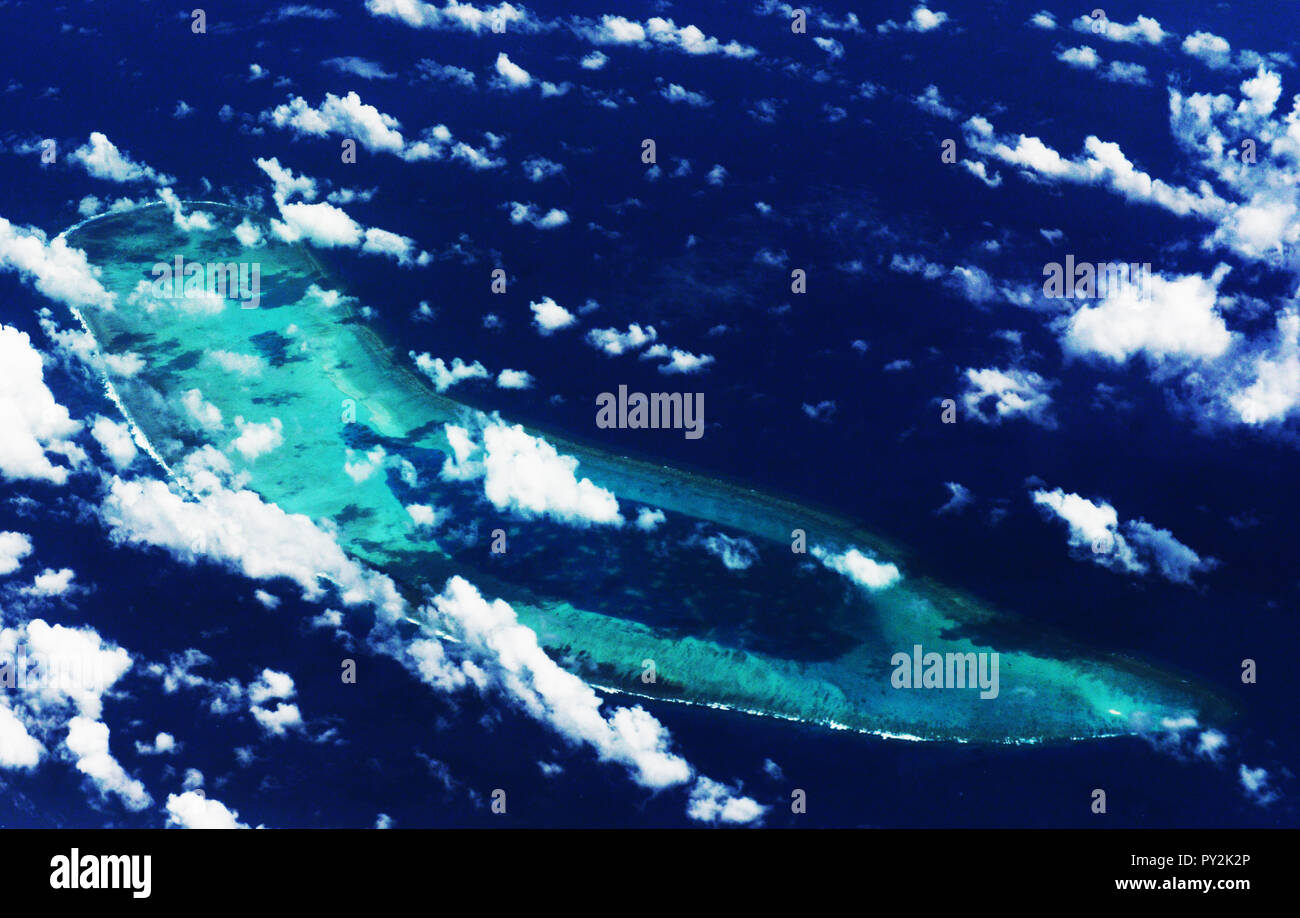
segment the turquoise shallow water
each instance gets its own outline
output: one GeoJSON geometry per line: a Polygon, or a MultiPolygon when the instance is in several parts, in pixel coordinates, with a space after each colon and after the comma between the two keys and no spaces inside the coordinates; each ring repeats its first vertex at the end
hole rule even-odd
{"type": "Polygon", "coordinates": [[[359,303],[319,295],[339,285],[304,247],[274,242],[260,217],[241,210],[204,203],[217,225],[212,231],[181,232],[164,207],[149,207],[92,220],[68,232],[69,242],[84,250],[118,304],[81,315],[106,352],[140,354],[146,368],[134,377],[112,380],[123,404],[160,459],[171,465],[206,444],[222,449],[249,487],[286,510],[331,523],[348,553],[394,577],[415,605],[454,573],[463,575],[489,596],[507,599],[554,659],[598,686],[899,737],[998,742],[1036,742],[1126,734],[1220,715],[1218,702],[1194,686],[1138,661],[1088,655],[908,568],[906,549],[831,514],[729,482],[618,455],[548,431],[544,440],[578,461],[577,476],[614,493],[625,521],[644,506],[665,510],[667,522],[649,534],[632,526],[577,526],[543,516],[529,520],[487,502],[482,478],[451,482],[439,474],[454,449],[446,425],[464,429],[477,440],[503,423],[438,392],[413,369],[404,349],[388,347],[359,317],[359,303]],[[998,653],[999,692],[988,700],[972,689],[898,689],[891,686],[891,658],[920,644],[926,652],[998,653]],[[242,308],[239,300],[156,298],[151,268],[178,256],[196,263],[257,262],[261,274],[259,308],[242,308]],[[837,553],[852,548],[900,566],[904,577],[888,589],[869,591],[789,546],[793,529],[805,529],[809,543],[837,553]],[[701,540],[716,533],[752,541],[758,557],[747,570],[732,571],[701,547],[701,540]],[[406,508],[421,503],[451,513],[439,528],[420,528],[406,508]],[[267,245],[245,250],[232,231],[245,218],[261,226],[267,245]],[[361,481],[358,466],[381,447],[385,465],[361,481]],[[489,534],[498,527],[506,533],[508,551],[492,554],[489,534]],[[278,443],[268,451],[248,450],[259,430],[278,443]],[[191,409],[202,404],[217,410],[205,427],[191,409]],[[643,681],[647,660],[654,660],[655,682],[643,681]]]}

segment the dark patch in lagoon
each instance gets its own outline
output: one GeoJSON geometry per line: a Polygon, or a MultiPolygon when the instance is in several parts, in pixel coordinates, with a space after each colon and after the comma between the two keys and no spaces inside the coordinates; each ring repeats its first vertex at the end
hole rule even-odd
{"type": "Polygon", "coordinates": [[[196,350],[190,350],[177,357],[167,363],[164,370],[168,372],[189,370],[194,368],[204,356],[203,352],[196,350]]]}
{"type": "Polygon", "coordinates": [[[371,508],[362,508],[355,504],[349,504],[341,511],[336,516],[336,521],[341,524],[345,524],[356,522],[374,517],[375,513],[371,508]]]}
{"type": "Polygon", "coordinates": [[[281,367],[292,361],[300,361],[306,359],[300,356],[293,356],[288,353],[288,349],[291,343],[289,339],[279,332],[273,331],[266,331],[250,337],[249,341],[259,353],[268,360],[272,367],[281,367]]]}

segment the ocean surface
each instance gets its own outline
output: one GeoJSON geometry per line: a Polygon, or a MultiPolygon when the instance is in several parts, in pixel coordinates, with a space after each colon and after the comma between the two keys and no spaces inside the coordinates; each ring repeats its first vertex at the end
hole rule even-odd
{"type": "MultiPolygon", "coordinates": [[[[131,414],[169,464],[203,442],[171,431],[181,391],[198,386],[228,417],[281,418],[286,445],[249,465],[250,487],[289,511],[336,521],[342,546],[417,595],[456,572],[508,601],[549,651],[616,705],[642,704],[694,769],[765,805],[764,826],[1294,826],[1297,518],[1295,429],[1210,425],[1139,360],[1115,367],[1063,355],[1052,314],[995,300],[974,303],[945,284],[889,268],[897,252],[981,266],[993,275],[1040,287],[1042,266],[1063,251],[1208,275],[1226,255],[1198,247],[1212,227],[1087,186],[1024,180],[1009,166],[996,190],[938,159],[939,144],[974,113],[1073,155],[1089,134],[1115,141],[1148,173],[1192,187],[1199,178],[1170,136],[1168,87],[1233,94],[1248,72],[1210,70],[1175,49],[1092,41],[1104,55],[1145,63],[1153,86],[1105,82],[1055,61],[1052,50],[1091,40],[1067,26],[1082,10],[1056,4],[946,4],[954,22],[927,35],[876,33],[875,22],[908,19],[907,3],[858,8],[864,33],[832,32],[848,49],[836,60],[749,4],[631,4],[622,16],[667,16],[761,50],[756,60],[608,47],[604,70],[578,66],[591,47],[567,29],[497,36],[412,28],[348,2],[331,19],[275,18],[259,3],[211,9],[209,34],[193,41],[184,14],[153,5],[98,3],[65,10],[14,2],[0,8],[6,73],[0,216],[54,236],[81,221],[84,196],[152,198],[147,186],[120,187],[17,149],[46,136],[75,147],[100,130],[136,159],[172,176],[191,213],[210,200],[276,217],[268,182],[253,160],[270,156],[329,187],[379,190],[344,207],[359,222],[411,237],[434,257],[424,268],[344,249],[311,250],[322,274],[354,298],[346,331],[392,350],[528,370],[536,385],[511,391],[472,379],[438,396],[409,360],[404,379],[363,375],[359,403],[415,400],[391,427],[339,424],[340,389],[285,349],[283,310],[312,346],[336,341],[333,314],[267,293],[265,309],[223,312],[219,323],[155,324],[156,340],[120,342],[151,359],[144,380],[174,400],[131,414]],[[481,424],[479,410],[543,433],[618,496],[626,518],[642,505],[669,513],[653,537],[489,513],[478,486],[433,484],[450,450],[442,423],[481,424]],[[257,116],[296,95],[313,104],[353,90],[412,135],[439,122],[478,147],[501,134],[506,167],[485,171],[364,151],[355,164],[340,163],[337,138],[295,137],[257,116]],[[1123,518],[1146,518],[1219,563],[1190,585],[1117,573],[1081,557],[1027,495],[1056,487],[1112,502],[1123,518]],[[828,702],[815,683],[879,685],[915,633],[929,646],[1003,647],[1003,691],[1063,684],[1066,698],[986,715],[978,702],[880,690],[882,709],[828,702]],[[726,483],[719,500],[752,527],[795,527],[743,503],[748,488],[847,522],[828,544],[900,559],[901,586],[874,594],[731,521],[675,479],[651,489],[646,468],[726,483]],[[1053,424],[940,422],[941,400],[960,397],[963,369],[1019,362],[1052,377],[1053,424]],[[937,583],[1009,622],[991,644],[932,620],[869,637],[847,661],[832,621],[897,608],[937,583]],[[593,399],[622,385],[633,391],[703,391],[706,434],[597,428],[593,399]],[[663,342],[715,358],[703,373],[666,375],[655,361],[593,350],[587,331],[652,324],[663,342]],[[426,485],[410,491],[394,466],[356,487],[311,452],[323,444],[361,456],[378,444],[414,463],[426,485]],[[244,349],[260,333],[261,356],[294,374],[221,390],[203,351],[244,349]],[[623,99],[614,110],[578,86],[554,99],[487,88],[498,51],[538,74],[623,99]],[[601,609],[661,633],[662,692],[637,690],[640,661],[605,625],[601,609]],[[1109,697],[1079,715],[1077,669],[1024,669],[1040,658],[1124,660],[1139,673],[1102,676],[1109,697]],[[414,538],[404,506],[418,501],[450,508],[459,539],[414,538]],[[718,531],[761,544],[753,567],[731,571],[701,543],[718,531]],[[546,295],[581,318],[578,328],[538,335],[528,305],[546,295]],[[546,232],[507,219],[512,200],[565,209],[569,225],[546,232]],[[1158,711],[1144,733],[1067,741],[1062,736],[1132,733],[1126,716],[1109,728],[1103,712],[1131,700],[1158,711]],[[379,62],[394,78],[365,80],[320,63],[343,54],[379,62]],[[480,73],[475,88],[420,77],[425,58],[480,73]],[[518,165],[529,154],[564,162],[563,174],[535,184],[518,165]],[[933,83],[961,119],[939,118],[909,101],[933,83]],[[1267,769],[1274,800],[1243,792],[1240,766],[1267,769]],[[746,667],[756,659],[789,661],[770,693],[746,667]],[[1196,732],[1214,728],[1229,739],[1224,756],[1196,755],[1196,732]],[[663,100],[669,82],[709,94],[703,109],[663,100]],[[642,138],[657,138],[662,176],[649,181],[639,157],[642,138]],[[498,523],[522,550],[494,562],[486,546],[498,523]],[[1197,710],[1197,731],[1171,734],[1158,722],[1197,710]],[[947,482],[961,482],[974,502],[946,514],[947,482]],[[1024,25],[1042,5],[1056,13],[1055,35],[1024,25]],[[273,404],[275,395],[320,399],[318,410],[273,404]],[[750,114],[763,99],[776,99],[774,124],[750,114]],[[807,293],[791,293],[790,268],[807,269],[807,293]],[[853,709],[863,733],[806,721],[843,721],[853,709]],[[1093,788],[1107,790],[1106,816],[1089,811],[1093,788]],[[492,293],[490,270],[506,267],[508,292],[492,293]],[[1244,658],[1258,663],[1258,684],[1240,681],[1244,658]],[[807,813],[791,813],[791,790],[807,791],[807,813]],[[714,163],[727,169],[721,187],[704,180],[714,163]],[[804,410],[833,401],[820,421],[804,410]],[[173,118],[180,97],[196,114],[173,118]],[[249,81],[253,61],[272,75],[249,81]]],[[[255,581],[223,565],[109,537],[100,478],[79,474],[62,487],[18,479],[0,482],[0,529],[27,533],[43,568],[72,568],[85,593],[41,614],[127,646],[137,663],[104,703],[116,759],[161,801],[198,768],[209,796],[264,826],[438,826],[692,826],[684,787],[649,790],[498,692],[438,692],[364,642],[374,614],[345,608],[343,634],[311,624],[338,597],[311,603],[290,580],[255,581]],[[249,683],[266,668],[292,674],[305,729],[271,737],[250,717],[212,713],[199,692],[165,692],[146,669],[195,647],[212,659],[199,672],[249,683]],[[175,733],[181,755],[137,753],[161,729],[175,733]],[[358,684],[339,683],[341,657],[358,659],[358,684]],[[509,788],[508,813],[490,811],[492,789],[509,788]]],[[[67,764],[3,773],[6,826],[161,825],[157,807],[134,812],[89,791],[67,764]]],[[[1296,13],[1286,5],[1144,7],[1125,3],[1106,10],[1115,23],[1150,15],[1181,36],[1204,28],[1242,47],[1293,53],[1296,13]]],[[[0,272],[0,319],[53,354],[37,310],[74,329],[73,314],[14,272],[0,272]]],[[[1234,329],[1270,328],[1269,304],[1292,295],[1289,276],[1234,261],[1234,329]]],[[[98,376],[65,359],[50,359],[44,381],[75,419],[117,414],[98,376]]],[[[184,242],[147,243],[144,229],[93,237],[126,214],[84,226],[89,262],[104,265],[134,242],[126,274],[170,258],[184,242]]],[[[601,16],[610,8],[584,3],[530,10],[541,16],[601,16]]],[[[166,477],[143,455],[131,475],[166,477]]],[[[1296,70],[1278,64],[1289,100],[1296,70]]]]}

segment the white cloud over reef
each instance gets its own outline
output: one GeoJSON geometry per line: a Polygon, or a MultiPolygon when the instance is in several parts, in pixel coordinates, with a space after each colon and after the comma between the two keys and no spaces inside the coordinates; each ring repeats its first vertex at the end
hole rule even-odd
{"type": "Polygon", "coordinates": [[[114,297],[99,282],[99,269],[89,265],[83,252],[69,246],[61,237],[49,242],[43,231],[35,228],[17,226],[0,216],[0,270],[14,270],[33,283],[38,291],[50,298],[78,307],[113,308],[114,297]]]}
{"type": "Polygon", "coordinates": [[[821,546],[813,546],[809,551],[826,567],[846,577],[855,583],[871,591],[886,589],[901,580],[901,573],[895,564],[878,561],[855,548],[850,548],[843,552],[835,552],[821,546]]]}
{"type": "Polygon", "coordinates": [[[228,565],[254,579],[288,578],[296,583],[308,599],[323,596],[321,577],[338,585],[345,604],[373,603],[395,616],[404,605],[391,580],[361,566],[346,555],[331,535],[321,530],[307,516],[287,513],[253,492],[226,488],[214,473],[203,468],[188,479],[189,488],[199,499],[182,498],[161,481],[145,478],[126,481],[110,477],[100,514],[115,542],[151,544],[169,550],[177,557],[190,563],[201,557],[228,565]]]}
{"type": "Polygon", "coordinates": [[[467,362],[458,357],[454,358],[449,365],[442,357],[434,358],[427,353],[410,352],[409,356],[413,359],[417,367],[432,380],[438,392],[443,392],[462,381],[469,379],[486,379],[490,377],[490,373],[480,361],[467,362]]]}
{"type": "MultiPolygon", "coordinates": [[[[432,380],[437,391],[442,392],[463,381],[473,379],[492,379],[492,373],[479,361],[468,362],[456,356],[449,364],[442,358],[433,358],[430,354],[411,351],[407,354],[415,363],[418,369],[432,380]]],[[[531,389],[535,381],[532,374],[524,370],[502,369],[496,376],[496,387],[504,389],[531,389]]]]}
{"type": "Polygon", "coordinates": [[[214,229],[213,218],[211,214],[201,211],[195,211],[189,214],[185,213],[183,205],[175,191],[167,187],[157,189],[157,195],[172,215],[174,225],[183,232],[208,231],[214,229]]]}
{"type": "Polygon", "coordinates": [[[92,336],[80,328],[62,328],[54,321],[52,312],[46,307],[37,312],[42,330],[62,357],[69,358],[99,372],[113,376],[128,378],[140,372],[145,366],[144,360],[137,353],[126,351],[110,354],[102,353],[92,336]]]}
{"type": "Polygon", "coordinates": [[[1121,522],[1115,507],[1104,501],[1099,503],[1058,488],[1053,490],[1039,489],[1031,493],[1032,500],[1049,514],[1065,522],[1069,532],[1068,545],[1098,565],[1122,573],[1143,575],[1153,571],[1171,582],[1190,585],[1195,574],[1212,570],[1219,564],[1215,559],[1201,556],[1175,538],[1169,530],[1160,529],[1141,519],[1121,522]]]}
{"type": "Polygon", "coordinates": [[[219,430],[224,427],[224,418],[219,408],[203,398],[202,392],[197,387],[185,391],[182,396],[181,403],[189,417],[202,428],[209,431],[219,430]]]}
{"type": "Polygon", "coordinates": [[[231,443],[231,448],[239,452],[246,460],[251,461],[270,452],[283,444],[283,425],[279,418],[272,418],[267,422],[248,422],[242,417],[236,417],[234,423],[240,435],[231,443]]]}
{"type": "MultiPolygon", "coordinates": [[[[717,533],[705,539],[703,544],[706,550],[719,558],[727,569],[734,571],[748,570],[758,558],[757,548],[748,539],[728,536],[722,533],[717,533]]],[[[639,527],[641,518],[639,516],[637,522],[639,527]]]]}
{"type": "Polygon", "coordinates": [[[117,469],[124,469],[132,464],[138,454],[138,449],[129,427],[125,424],[103,416],[96,416],[90,431],[104,452],[117,469]]]}
{"type": "Polygon", "coordinates": [[[551,444],[526,432],[521,426],[491,421],[479,431],[480,439],[476,440],[467,428],[447,424],[446,432],[454,453],[444,464],[442,475],[445,480],[484,479],[484,496],[499,510],[511,510],[527,518],[546,516],[562,522],[578,525],[623,525],[618,503],[612,492],[576,475],[579,462],[575,457],[560,454],[551,444]]]}

